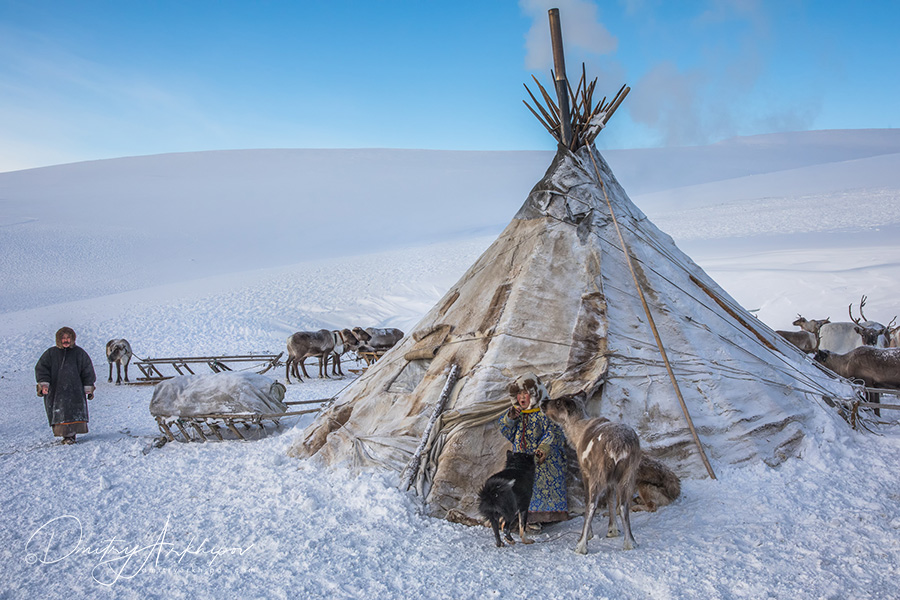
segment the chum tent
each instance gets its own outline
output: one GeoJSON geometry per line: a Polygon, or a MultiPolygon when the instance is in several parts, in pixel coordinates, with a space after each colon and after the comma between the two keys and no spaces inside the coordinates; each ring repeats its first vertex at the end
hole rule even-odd
{"type": "MultiPolygon", "coordinates": [[[[352,384],[309,425],[288,453],[333,466],[373,467],[397,473],[399,485],[412,484],[430,515],[456,520],[477,518],[477,493],[488,476],[502,468],[508,444],[496,422],[510,404],[506,386],[524,373],[536,373],[553,396],[585,390],[588,414],[626,422],[638,432],[644,451],[661,460],[682,477],[715,476],[710,465],[777,464],[800,453],[807,437],[824,439],[844,423],[835,407],[859,394],[849,382],[833,377],[738,304],[633,204],[592,142],[621,99],[593,108],[583,76],[573,118],[574,142],[561,143],[550,166],[505,230],[411,332],[352,384]]],[[[548,130],[559,131],[559,110],[548,100],[548,109],[540,109],[548,130]]],[[[569,512],[579,513],[578,481],[569,482],[569,512]]],[[[570,477],[578,477],[570,456],[570,477]]]]}
{"type": "Polygon", "coordinates": [[[335,465],[376,466],[403,475],[421,441],[454,363],[461,373],[431,431],[415,481],[430,513],[444,518],[452,509],[474,518],[478,490],[488,476],[502,467],[508,444],[495,422],[510,404],[506,386],[521,375],[534,371],[548,387],[552,396],[586,390],[589,414],[625,422],[636,429],[644,449],[685,477],[707,476],[648,323],[605,199],[589,157],[593,153],[661,339],[701,443],[712,462],[735,464],[762,461],[773,466],[798,452],[805,437],[833,426],[837,414],[831,404],[857,394],[847,382],[835,379],[739,305],[636,208],[592,145],[573,151],[561,147],[548,170],[506,229],[414,329],[337,398],[309,427],[290,453],[335,465]]]}

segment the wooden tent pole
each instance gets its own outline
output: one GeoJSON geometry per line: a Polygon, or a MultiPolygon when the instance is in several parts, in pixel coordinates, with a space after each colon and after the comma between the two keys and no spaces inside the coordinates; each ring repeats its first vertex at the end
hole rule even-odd
{"type": "Polygon", "coordinates": [[[588,146],[592,164],[601,187],[627,263],[632,276],[645,313],[675,392],[702,460],[711,479],[717,479],[700,440],[669,361],[663,344],[636,274],[628,248],[621,231],[610,201],[605,184],[601,176],[593,155],[593,149],[588,146]]]}
{"type": "Polygon", "coordinates": [[[560,21],[558,8],[553,8],[548,11],[549,17],[554,65],[556,90],[560,109],[561,142],[566,148],[571,148],[572,132],[568,91],[568,85],[566,77],[564,53],[560,21]]]}

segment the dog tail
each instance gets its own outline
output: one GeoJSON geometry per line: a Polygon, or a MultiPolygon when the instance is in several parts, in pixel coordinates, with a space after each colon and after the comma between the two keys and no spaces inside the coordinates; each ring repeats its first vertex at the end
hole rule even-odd
{"type": "Polygon", "coordinates": [[[490,516],[486,513],[492,509],[490,508],[496,507],[500,498],[511,491],[515,483],[515,479],[508,479],[504,480],[488,480],[481,489],[478,494],[480,509],[485,516],[490,516]]]}

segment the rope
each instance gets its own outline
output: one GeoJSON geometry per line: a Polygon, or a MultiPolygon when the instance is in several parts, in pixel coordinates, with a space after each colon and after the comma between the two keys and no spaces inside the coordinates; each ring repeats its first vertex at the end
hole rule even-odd
{"type": "MultiPolygon", "coordinates": [[[[693,294],[691,290],[686,290],[654,267],[625,252],[626,261],[634,260],[641,264],[643,270],[651,272],[708,310],[727,325],[743,334],[748,329],[758,337],[766,333],[758,331],[748,323],[746,328],[740,328],[731,321],[724,318],[719,311],[713,309],[706,303],[710,298],[719,303],[726,304],[730,309],[735,311],[740,307],[717,294],[713,299],[707,291],[707,296],[702,298],[693,294]]],[[[815,381],[805,373],[796,369],[788,369],[784,366],[790,366],[790,361],[783,353],[772,348],[768,348],[769,354],[774,356],[781,363],[782,367],[771,364],[772,368],[792,379],[801,379],[810,389],[796,388],[768,380],[761,380],[756,376],[746,372],[754,380],[780,387],[809,393],[814,392],[833,399],[837,399],[833,393],[815,381]]],[[[615,215],[611,213],[621,240],[620,226],[666,258],[688,275],[692,275],[691,271],[682,260],[671,252],[654,237],[649,237],[642,231],[618,223],[615,219],[615,215]]],[[[719,334],[715,334],[707,327],[696,321],[691,321],[694,325],[702,327],[720,338],[723,342],[757,358],[753,353],[734,341],[719,334]]],[[[608,244],[610,248],[621,252],[622,248],[617,246],[610,241],[592,232],[601,243],[608,244]]],[[[601,183],[608,206],[609,199],[601,178],[601,183]]],[[[591,157],[596,174],[598,169],[592,153],[591,157]]],[[[620,292],[627,294],[625,289],[614,286],[620,292]]],[[[556,193],[568,198],[568,194],[559,192],[550,192],[556,193]]],[[[586,170],[581,170],[586,176],[590,176],[586,170]]],[[[563,220],[547,215],[557,220],[563,220]]]]}
{"type": "MultiPolygon", "coordinates": [[[[731,321],[724,318],[719,311],[713,309],[705,302],[710,297],[708,293],[706,298],[696,296],[691,291],[682,287],[662,273],[638,258],[633,258],[639,262],[645,271],[651,272],[693,300],[699,305],[709,310],[711,314],[722,320],[727,325],[743,334],[746,329],[737,326],[731,321]]],[[[790,388],[805,392],[815,392],[831,398],[836,398],[832,392],[819,384],[805,373],[796,369],[787,370],[784,366],[780,367],[769,363],[772,368],[792,379],[801,379],[812,389],[790,388]]],[[[656,240],[642,235],[639,231],[624,226],[634,236],[639,237],[663,256],[668,258],[690,276],[690,270],[676,256],[658,244],[656,240]]],[[[691,321],[694,326],[702,327],[725,343],[751,356],[756,356],[745,347],[728,338],[714,332],[706,326],[696,321],[691,321]]],[[[773,351],[770,347],[768,352],[784,365],[790,366],[790,361],[781,351],[773,351]]],[[[731,309],[736,311],[738,307],[724,298],[717,295],[718,300],[728,305],[731,309]]],[[[617,251],[622,250],[601,237],[597,237],[600,241],[608,244],[617,251]]],[[[767,380],[760,381],[781,387],[786,386],[767,380]]],[[[623,288],[615,288],[623,293],[627,293],[623,288]]],[[[760,333],[754,330],[753,333],[759,337],[760,333]]],[[[753,380],[759,380],[754,375],[753,380]]]]}
{"type": "Polygon", "coordinates": [[[710,477],[715,480],[716,476],[709,462],[700,440],[672,369],[644,294],[635,271],[627,245],[622,234],[604,183],[593,155],[593,148],[587,147],[595,171],[622,247],[626,262],[633,279],[645,313],[675,392],[702,460],[710,477]]]}

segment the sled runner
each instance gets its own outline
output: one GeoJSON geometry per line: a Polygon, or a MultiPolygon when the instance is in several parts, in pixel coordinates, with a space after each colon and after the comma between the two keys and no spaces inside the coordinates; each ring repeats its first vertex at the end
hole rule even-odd
{"type": "Polygon", "coordinates": [[[185,442],[234,439],[242,440],[257,439],[268,436],[266,425],[279,429],[283,418],[318,412],[321,406],[331,399],[290,402],[285,404],[319,404],[320,406],[312,409],[265,414],[246,413],[214,414],[186,416],[173,416],[155,415],[158,427],[167,440],[185,442]]]}

